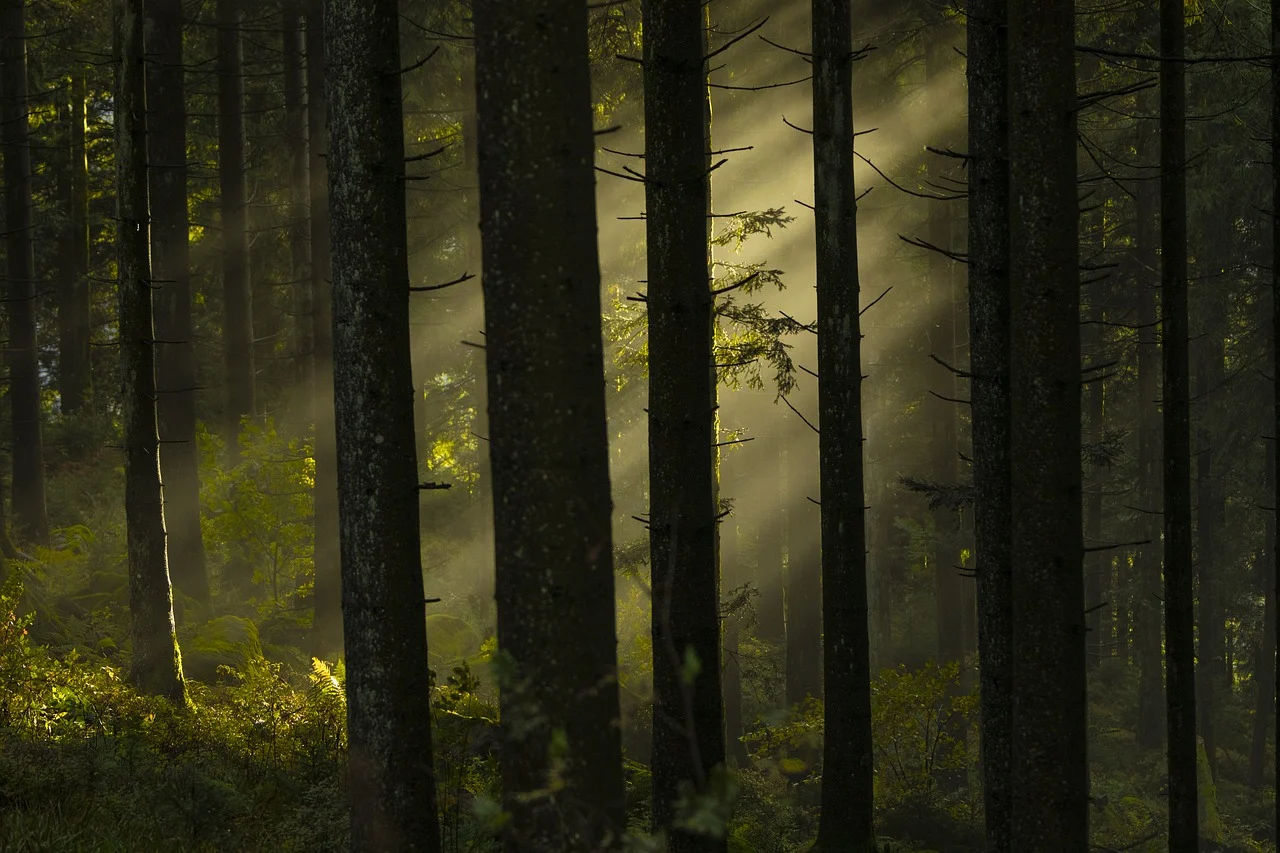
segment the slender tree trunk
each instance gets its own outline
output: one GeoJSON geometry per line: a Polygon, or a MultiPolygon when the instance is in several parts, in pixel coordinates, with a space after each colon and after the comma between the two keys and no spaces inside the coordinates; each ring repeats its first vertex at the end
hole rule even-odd
{"type": "MultiPolygon", "coordinates": [[[[749,757],[742,737],[745,731],[741,658],[740,654],[744,623],[744,613],[739,606],[741,600],[731,597],[733,592],[742,589],[749,579],[744,568],[736,513],[722,521],[719,531],[723,600],[722,691],[724,698],[725,738],[727,755],[734,767],[743,768],[749,766],[749,757]]],[[[735,496],[737,489],[729,489],[735,496]]]]}
{"type": "Polygon", "coordinates": [[[171,573],[176,590],[207,607],[211,599],[201,528],[195,402],[196,388],[187,198],[186,110],[182,37],[182,6],[180,0],[148,0],[146,7],[149,57],[147,65],[148,108],[149,190],[154,219],[151,236],[153,274],[156,285],[153,296],[157,344],[156,375],[161,461],[171,573]]]}
{"type": "MultiPolygon", "coordinates": [[[[1255,699],[1249,765],[1249,787],[1257,792],[1263,788],[1266,760],[1268,730],[1273,720],[1275,696],[1275,673],[1273,663],[1276,653],[1276,633],[1277,611],[1274,592],[1275,584],[1271,576],[1274,566],[1272,552],[1275,546],[1275,523],[1269,516],[1266,526],[1264,548],[1256,555],[1255,570],[1258,586],[1263,590],[1264,612],[1261,638],[1257,648],[1254,667],[1255,699]]],[[[1270,483],[1274,467],[1272,444],[1268,442],[1266,462],[1268,467],[1266,479],[1269,492],[1274,490],[1270,483]]]]}
{"type": "Polygon", "coordinates": [[[325,83],[324,0],[308,0],[306,26],[307,115],[309,144],[311,292],[315,385],[315,483],[314,487],[315,567],[315,606],[313,646],[318,654],[331,654],[341,648],[343,634],[338,507],[338,467],[335,432],[330,242],[328,172],[326,156],[327,106],[325,83]]]}
{"type": "MultiPolygon", "coordinates": [[[[960,516],[952,507],[940,506],[932,510],[935,532],[929,556],[934,583],[938,660],[943,663],[963,661],[964,655],[963,577],[956,567],[960,562],[958,550],[960,516]]],[[[931,394],[926,394],[921,410],[931,429],[931,476],[938,483],[949,484],[957,482],[957,439],[956,384],[956,375],[950,368],[930,363],[931,394]]],[[[928,252],[927,296],[927,333],[928,355],[954,366],[956,362],[955,309],[953,283],[953,261],[937,250],[928,252]]],[[[949,202],[932,200],[927,203],[928,212],[927,227],[928,240],[935,247],[951,246],[952,236],[949,202]]],[[[952,52],[942,36],[934,35],[935,41],[925,50],[926,80],[936,87],[952,52]]],[[[937,164],[932,162],[933,180],[938,181],[937,164]]],[[[939,21],[936,28],[943,30],[946,26],[939,21]]]]}
{"type": "MultiPolygon", "coordinates": [[[[766,491],[766,517],[757,520],[756,574],[755,580],[760,593],[757,602],[757,635],[759,639],[785,648],[786,636],[783,584],[783,534],[781,484],[785,438],[774,438],[763,452],[769,457],[762,464],[769,473],[770,489],[766,491]],[[772,501],[767,500],[770,494],[774,495],[772,501]]],[[[765,445],[769,438],[759,443],[765,445]]]]}
{"type": "Polygon", "coordinates": [[[49,532],[46,512],[42,431],[42,408],[38,356],[34,236],[27,69],[25,0],[4,0],[0,5],[0,59],[4,63],[0,79],[0,139],[3,143],[6,227],[8,345],[6,350],[11,418],[13,519],[16,535],[43,544],[47,543],[49,532]]]}
{"type": "Polygon", "coordinates": [[[476,79],[490,452],[493,477],[499,646],[515,670],[501,688],[503,805],[512,816],[506,834],[506,850],[598,851],[618,847],[625,824],[617,674],[608,441],[601,331],[600,277],[596,241],[595,178],[586,6],[575,0],[478,0],[475,6],[476,79]],[[539,306],[557,305],[549,315],[539,306]]]}
{"type": "MultiPolygon", "coordinates": [[[[1160,534],[1161,467],[1159,463],[1161,443],[1158,374],[1160,367],[1157,339],[1156,271],[1158,264],[1157,199],[1155,182],[1145,181],[1137,189],[1137,286],[1139,447],[1138,456],[1139,539],[1147,541],[1135,558],[1138,589],[1133,613],[1135,657],[1140,668],[1136,741],[1146,751],[1161,748],[1165,734],[1163,667],[1161,569],[1163,549],[1160,534]]],[[[1149,127],[1139,134],[1139,162],[1151,163],[1156,135],[1149,127]]]]}
{"type": "Polygon", "coordinates": [[[709,212],[708,141],[702,4],[696,0],[653,0],[643,5],[649,344],[650,401],[649,406],[650,492],[654,689],[652,774],[654,827],[667,832],[671,852],[725,850],[725,841],[675,827],[682,786],[705,792],[711,776],[724,762],[723,707],[720,685],[720,639],[714,458],[716,393],[712,365],[713,296],[711,292],[706,218],[709,212]]]}
{"type": "Polygon", "coordinates": [[[119,226],[119,322],[125,462],[125,506],[133,648],[131,679],[143,692],[185,703],[186,691],[176,634],[166,550],[165,518],[160,474],[155,385],[147,175],[144,20],[142,0],[116,0],[116,37],[120,54],[114,103],[117,198],[119,226]]]}
{"type": "Polygon", "coordinates": [[[59,198],[67,204],[67,222],[59,237],[60,277],[58,291],[59,360],[58,369],[60,407],[63,414],[74,414],[88,403],[92,386],[90,352],[91,313],[90,288],[88,276],[89,254],[87,173],[88,165],[85,141],[85,72],[81,67],[72,70],[70,92],[65,114],[67,130],[66,147],[66,168],[59,173],[59,198]]]}
{"type": "Polygon", "coordinates": [[[310,180],[306,51],[306,31],[301,0],[283,0],[282,50],[284,62],[285,134],[288,154],[289,230],[293,332],[294,386],[299,397],[291,407],[300,414],[299,419],[304,426],[313,422],[315,391],[313,294],[308,210],[310,180]]]}
{"type": "Polygon", "coordinates": [[[1011,0],[1009,7],[1010,245],[1019,248],[1010,255],[1010,327],[1015,329],[1010,350],[1011,564],[1019,567],[1012,580],[1012,850],[1086,850],[1089,842],[1086,672],[1080,453],[1081,437],[1079,299],[1075,146],[1074,9],[1070,0],[1011,0]]]}
{"type": "Polygon", "coordinates": [[[874,846],[871,705],[861,391],[862,379],[858,260],[853,157],[852,48],[851,0],[812,0],[812,18],[815,216],[820,442],[822,585],[824,644],[824,741],[821,815],[816,849],[826,851],[871,850],[874,846]]]}
{"type": "MultiPolygon", "coordinates": [[[[1271,124],[1272,186],[1273,194],[1271,223],[1273,256],[1272,269],[1272,289],[1271,367],[1274,391],[1271,454],[1269,470],[1273,511],[1271,532],[1271,578],[1273,602],[1280,602],[1280,545],[1276,533],[1277,526],[1276,515],[1280,513],[1280,451],[1275,450],[1275,443],[1280,440],[1280,369],[1280,310],[1280,264],[1273,259],[1280,256],[1280,147],[1280,0],[1272,0],[1270,9],[1271,15],[1271,124]]],[[[1280,617],[1272,621],[1273,634],[1272,645],[1274,651],[1272,689],[1277,692],[1272,706],[1273,713],[1280,712],[1280,617]]],[[[1274,751],[1276,785],[1280,787],[1280,717],[1275,721],[1276,747],[1274,751]]],[[[1280,832],[1280,796],[1276,796],[1276,825],[1280,832]]]]}
{"type": "Polygon", "coordinates": [[[404,157],[398,17],[394,3],[359,7],[341,0],[326,0],[326,95],[331,108],[329,134],[329,192],[332,199],[335,397],[344,628],[347,673],[351,845],[354,851],[439,851],[439,831],[433,763],[419,524],[417,468],[413,431],[405,204],[403,191],[404,157]]]}
{"type": "Polygon", "coordinates": [[[1163,404],[1163,514],[1165,551],[1165,613],[1169,802],[1169,848],[1172,853],[1194,853],[1198,848],[1196,706],[1190,455],[1189,333],[1188,320],[1185,141],[1185,65],[1181,62],[1185,45],[1184,10],[1182,0],[1161,0],[1160,55],[1166,58],[1160,65],[1160,184],[1163,404]]]}
{"type": "Polygon", "coordinates": [[[247,189],[243,47],[240,35],[240,0],[216,0],[218,59],[218,140],[221,207],[224,329],[223,335],[226,375],[226,436],[229,459],[238,460],[238,440],[241,419],[255,414],[254,342],[247,225],[247,189]]]}
{"type": "Polygon", "coordinates": [[[969,300],[973,474],[976,497],[974,522],[976,591],[977,595],[981,757],[987,853],[1012,853],[1011,829],[1012,703],[1011,680],[1012,654],[1010,535],[1009,310],[1009,188],[1006,0],[971,0],[967,30],[967,74],[969,85],[970,198],[969,203],[969,300]]]}

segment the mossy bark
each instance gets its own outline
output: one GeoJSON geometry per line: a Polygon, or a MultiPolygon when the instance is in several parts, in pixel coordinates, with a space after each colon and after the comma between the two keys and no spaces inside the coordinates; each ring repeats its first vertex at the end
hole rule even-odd
{"type": "Polygon", "coordinates": [[[119,327],[125,469],[125,506],[133,650],[130,677],[141,691],[185,703],[186,691],[175,627],[167,557],[157,424],[147,179],[144,20],[141,0],[117,0],[116,20],[119,60],[114,98],[119,258],[119,327]]]}

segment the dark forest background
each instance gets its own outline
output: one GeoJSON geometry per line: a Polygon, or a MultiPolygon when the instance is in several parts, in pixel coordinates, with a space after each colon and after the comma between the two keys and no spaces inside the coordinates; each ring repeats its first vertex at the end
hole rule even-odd
{"type": "Polygon", "coordinates": [[[4,366],[0,402],[0,850],[675,850],[788,851],[1276,850],[1276,277],[1280,6],[1232,0],[861,2],[450,0],[0,0],[4,366]]]}

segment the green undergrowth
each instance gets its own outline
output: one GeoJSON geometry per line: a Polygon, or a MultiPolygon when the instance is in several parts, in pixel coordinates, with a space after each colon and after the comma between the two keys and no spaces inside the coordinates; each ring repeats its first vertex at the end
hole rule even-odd
{"type": "MultiPolygon", "coordinates": [[[[219,664],[210,683],[192,680],[187,708],[136,693],[116,658],[71,647],[59,653],[31,639],[36,613],[22,613],[24,567],[14,566],[0,594],[0,849],[7,851],[119,851],[150,850],[320,851],[346,849],[347,835],[343,782],[345,755],[345,704],[342,666],[314,659],[307,671],[295,671],[263,657],[255,646],[226,639],[226,631],[211,631],[236,664],[219,664]]],[[[485,850],[494,833],[479,815],[496,796],[495,709],[477,696],[479,684],[465,663],[431,689],[442,816],[449,850],[485,850]]],[[[219,626],[233,633],[246,625],[233,621],[219,626]]]]}

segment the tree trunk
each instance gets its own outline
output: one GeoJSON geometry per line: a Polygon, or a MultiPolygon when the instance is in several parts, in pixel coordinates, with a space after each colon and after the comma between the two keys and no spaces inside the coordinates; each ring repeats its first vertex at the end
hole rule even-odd
{"type": "Polygon", "coordinates": [[[981,766],[988,853],[1011,853],[1011,822],[1012,708],[1011,675],[1012,662],[1009,445],[1010,245],[1006,0],[971,0],[967,30],[967,74],[969,85],[969,301],[973,472],[975,492],[974,532],[978,635],[981,766]]]}
{"type": "Polygon", "coordinates": [[[69,103],[65,115],[67,124],[66,167],[59,175],[59,196],[67,205],[67,223],[60,236],[60,280],[58,290],[59,357],[58,372],[60,407],[63,414],[74,414],[88,403],[92,386],[90,349],[91,331],[91,303],[88,273],[90,240],[88,230],[88,165],[85,141],[86,129],[86,95],[85,70],[77,68],[72,71],[69,103]]]}
{"type": "Polygon", "coordinates": [[[871,705],[861,391],[862,379],[858,260],[853,155],[852,51],[851,0],[812,0],[813,114],[817,311],[820,436],[822,611],[824,646],[824,742],[820,824],[815,850],[846,852],[874,847],[871,705]]]}
{"type": "MultiPolygon", "coordinates": [[[[1268,473],[1272,490],[1271,554],[1271,577],[1273,602],[1280,602],[1280,545],[1276,533],[1276,515],[1280,513],[1280,451],[1275,450],[1275,442],[1280,440],[1280,369],[1280,310],[1280,264],[1273,259],[1280,256],[1280,198],[1280,0],[1271,0],[1271,36],[1270,45],[1272,54],[1271,75],[1271,147],[1273,206],[1271,218],[1273,255],[1272,270],[1272,289],[1271,368],[1274,386],[1271,455],[1268,473]]],[[[1280,712],[1280,617],[1272,621],[1273,635],[1272,645],[1275,650],[1272,688],[1277,694],[1272,704],[1272,712],[1280,712]]],[[[1280,717],[1275,721],[1276,745],[1273,751],[1275,763],[1275,784],[1280,788],[1280,717]]],[[[1276,796],[1276,826],[1280,832],[1280,796],[1276,796]]]]}
{"type": "Polygon", "coordinates": [[[1160,65],[1160,186],[1163,402],[1163,451],[1165,571],[1164,591],[1166,654],[1167,760],[1169,784],[1169,848],[1172,853],[1194,853],[1198,848],[1198,836],[1194,594],[1193,590],[1188,311],[1185,144],[1185,64],[1181,61],[1185,46],[1184,11],[1182,0],[1160,0],[1160,55],[1166,58],[1160,65]]]}
{"type": "Polygon", "coordinates": [[[218,58],[217,77],[219,176],[221,208],[223,291],[223,345],[225,353],[226,394],[225,428],[229,460],[237,460],[241,419],[255,414],[255,398],[253,314],[249,266],[249,250],[247,228],[247,206],[246,141],[244,115],[245,95],[242,42],[240,36],[240,0],[216,0],[218,58]]]}
{"type": "MultiPolygon", "coordinates": [[[[1088,610],[1087,625],[1088,665],[1095,669],[1107,653],[1104,634],[1105,584],[1109,563],[1105,552],[1097,551],[1087,555],[1085,561],[1085,603],[1088,610]]],[[[1104,478],[1099,474],[1103,466],[1093,466],[1095,475],[1085,496],[1085,540],[1090,547],[1103,548],[1103,502],[1104,478]]],[[[1101,443],[1105,437],[1104,408],[1105,380],[1095,372],[1086,373],[1085,393],[1087,402],[1086,413],[1090,442],[1101,443]]],[[[1088,367],[1103,363],[1103,347],[1102,324],[1105,319],[1099,293],[1090,298],[1089,321],[1083,327],[1082,346],[1088,367]]],[[[1099,214],[1095,233],[1101,238],[1103,222],[1099,214]]],[[[1099,245],[1095,250],[1101,255],[1102,249],[1099,245]]]]}
{"type": "Polygon", "coordinates": [[[328,655],[341,649],[343,634],[338,506],[338,468],[335,431],[333,359],[333,342],[328,173],[325,150],[327,142],[327,105],[325,85],[324,0],[308,0],[306,26],[307,117],[309,143],[311,291],[315,384],[315,474],[314,497],[315,611],[312,644],[317,654],[328,655]]]}
{"type": "MultiPolygon", "coordinates": [[[[1271,576],[1274,569],[1273,552],[1275,545],[1275,523],[1269,516],[1266,527],[1264,548],[1257,555],[1255,575],[1264,597],[1264,613],[1262,631],[1254,666],[1255,700],[1249,764],[1249,787],[1258,792],[1263,788],[1266,760],[1268,730],[1273,720],[1275,696],[1275,671],[1273,663],[1276,655],[1276,635],[1277,613],[1274,581],[1271,576]]],[[[1266,461],[1269,469],[1266,476],[1268,491],[1274,491],[1271,482],[1274,466],[1272,444],[1268,442],[1266,461]]]]}
{"type": "Polygon", "coordinates": [[[159,460],[159,444],[155,390],[147,173],[144,21],[142,0],[119,0],[116,17],[119,64],[114,102],[119,248],[119,331],[122,380],[122,415],[125,456],[125,505],[133,647],[130,677],[141,691],[186,703],[186,689],[176,635],[166,549],[166,533],[159,460]]]}
{"type": "Polygon", "coordinates": [[[708,262],[709,171],[702,5],[698,0],[653,0],[643,5],[649,346],[650,399],[649,404],[650,498],[654,688],[652,773],[654,828],[667,831],[671,852],[725,850],[725,841],[676,827],[677,805],[684,785],[705,792],[712,773],[724,763],[723,711],[720,684],[720,639],[714,458],[716,394],[712,351],[713,303],[708,262]]]}
{"type": "Polygon", "coordinates": [[[798,512],[793,504],[795,497],[804,494],[804,483],[799,481],[798,472],[812,470],[815,466],[802,464],[801,442],[808,440],[809,428],[794,419],[787,419],[792,432],[788,437],[790,445],[785,452],[783,482],[786,560],[785,581],[786,637],[785,694],[787,707],[793,707],[809,697],[822,699],[822,601],[820,557],[813,552],[820,546],[817,541],[800,533],[813,508],[806,504],[798,512]],[[805,436],[796,436],[796,429],[805,429],[805,436]]]}
{"type": "Polygon", "coordinates": [[[575,0],[478,0],[474,11],[481,223],[490,456],[493,481],[498,644],[514,670],[501,686],[503,802],[512,818],[506,829],[506,850],[598,851],[618,847],[625,823],[617,675],[609,465],[601,327],[600,277],[596,240],[595,176],[586,7],[575,0]]]}
{"type": "Polygon", "coordinates": [[[0,76],[0,120],[2,131],[6,215],[7,303],[9,338],[6,351],[11,417],[13,524],[17,537],[47,545],[49,532],[46,510],[42,434],[42,409],[38,354],[36,300],[38,296],[34,256],[32,178],[28,113],[30,106],[27,87],[25,0],[2,0],[0,7],[0,58],[3,62],[3,72],[0,76]]]}
{"type": "Polygon", "coordinates": [[[413,430],[400,61],[396,5],[355,6],[342,0],[326,1],[326,95],[331,108],[328,141],[333,227],[333,327],[343,610],[347,673],[351,845],[354,851],[439,851],[439,831],[434,776],[419,526],[417,469],[413,430]]]}
{"type": "Polygon", "coordinates": [[[785,648],[786,636],[783,582],[783,518],[781,488],[784,460],[785,438],[777,437],[761,441],[768,459],[762,463],[770,474],[768,481],[773,491],[766,490],[764,498],[767,516],[757,520],[756,557],[756,571],[755,580],[759,593],[757,604],[757,637],[762,641],[785,648]],[[769,493],[773,495],[773,501],[768,500],[769,493]]]}
{"type": "MultiPolygon", "coordinates": [[[[963,661],[964,656],[963,578],[957,567],[961,561],[958,552],[960,516],[953,508],[940,505],[932,511],[935,530],[929,557],[934,582],[937,661],[944,663],[963,661]]],[[[921,411],[930,427],[931,477],[938,484],[951,484],[957,482],[957,444],[956,375],[951,369],[931,362],[929,366],[931,390],[924,398],[921,411]]],[[[951,365],[956,365],[955,304],[953,282],[953,261],[938,251],[929,251],[927,281],[927,355],[951,365]]],[[[938,247],[949,247],[952,241],[951,212],[946,201],[929,200],[928,205],[927,231],[929,243],[938,247]]],[[[952,52],[941,36],[925,50],[926,80],[937,86],[952,52]]],[[[931,161],[931,179],[940,183],[936,161],[931,161]]],[[[935,109],[944,109],[940,102],[934,105],[935,109]]],[[[938,20],[938,29],[946,26],[938,20]]]]}
{"type": "Polygon", "coordinates": [[[1087,850],[1088,843],[1087,709],[1080,452],[1081,440],[1079,299],[1076,175],[1076,106],[1073,4],[1067,0],[1011,0],[1009,6],[1010,246],[1010,327],[1018,330],[1010,346],[1011,563],[1019,568],[1012,576],[1013,651],[1012,850],[1087,850]]]}
{"type": "Polygon", "coordinates": [[[207,608],[211,599],[201,527],[195,402],[196,388],[187,198],[186,110],[182,34],[182,6],[180,0],[150,0],[146,4],[149,35],[147,73],[149,129],[147,139],[150,157],[149,188],[154,221],[151,233],[153,275],[156,287],[153,294],[157,348],[156,369],[157,409],[162,450],[160,455],[171,573],[175,589],[207,608]]]}
{"type": "Polygon", "coordinates": [[[298,420],[305,426],[314,420],[315,391],[311,256],[308,216],[309,178],[309,141],[307,108],[306,30],[303,18],[302,0],[284,0],[282,22],[283,84],[285,103],[285,138],[288,155],[289,240],[291,269],[291,292],[293,329],[294,387],[298,398],[290,408],[300,414],[298,420]]]}
{"type": "MultiPolygon", "coordinates": [[[[1162,551],[1159,516],[1161,466],[1158,462],[1161,448],[1157,337],[1156,272],[1158,263],[1157,185],[1147,180],[1137,188],[1137,211],[1136,284],[1137,288],[1139,445],[1138,450],[1138,488],[1140,539],[1146,541],[1135,558],[1138,590],[1133,611],[1135,656],[1140,669],[1136,741],[1140,748],[1153,751],[1162,745],[1165,734],[1163,667],[1161,573],[1162,551]]],[[[1148,127],[1139,136],[1139,162],[1150,163],[1156,134],[1148,127]]]]}

